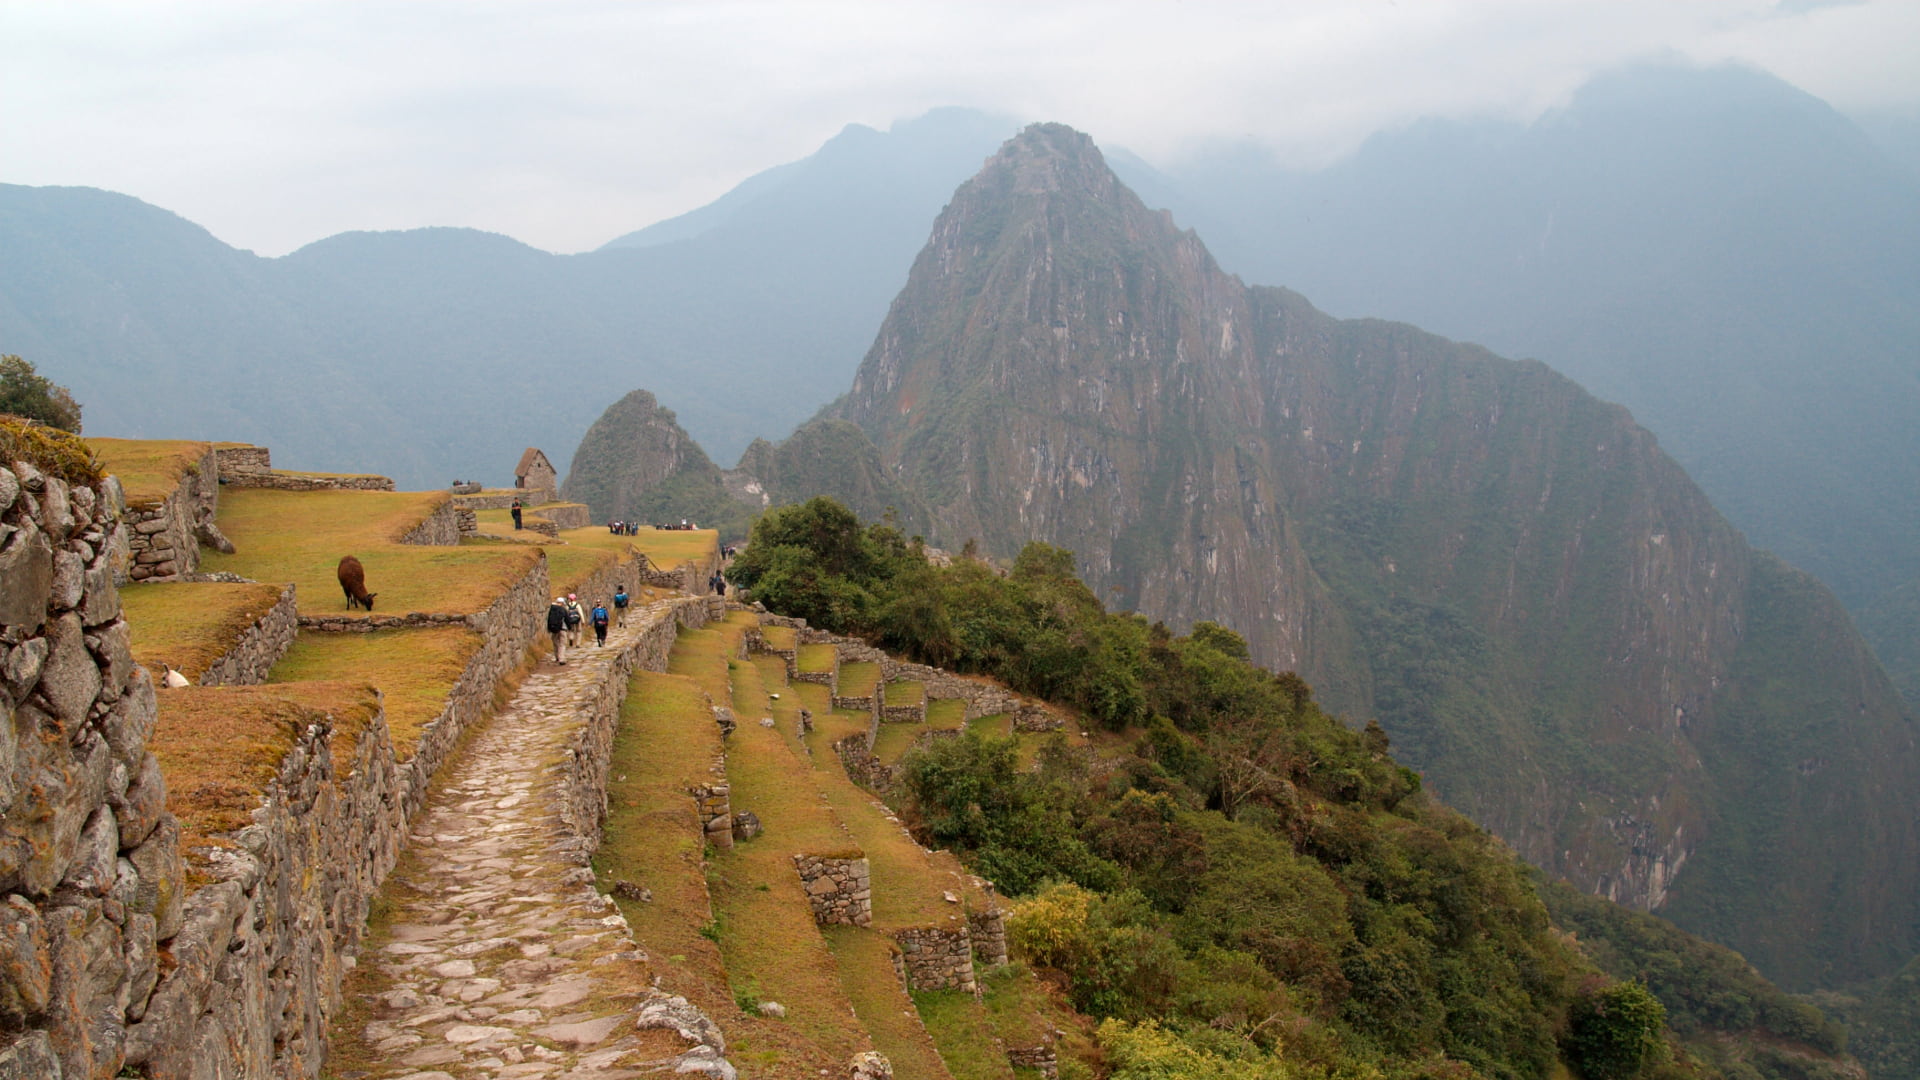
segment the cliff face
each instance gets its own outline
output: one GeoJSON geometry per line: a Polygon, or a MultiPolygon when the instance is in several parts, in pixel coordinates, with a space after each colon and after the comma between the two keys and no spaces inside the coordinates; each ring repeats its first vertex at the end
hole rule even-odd
{"type": "Polygon", "coordinates": [[[1805,576],[1750,550],[1643,428],[1539,364],[1510,362],[1400,324],[1333,320],[1286,290],[1249,289],[1219,270],[1199,240],[1148,210],[1112,176],[1089,139],[1061,126],[1039,126],[1010,142],[948,205],[837,413],[871,435],[887,468],[928,502],[935,542],[954,546],[971,536],[1003,554],[1034,538],[1074,549],[1089,583],[1108,601],[1178,625],[1214,618],[1245,635],[1262,663],[1302,671],[1337,708],[1382,719],[1403,758],[1423,768],[1435,787],[1551,872],[1739,947],[1776,977],[1795,986],[1889,967],[1916,947],[1914,724],[1831,596],[1805,576]],[[1792,767],[1780,765],[1802,744],[1823,748],[1792,767]]]}
{"type": "Polygon", "coordinates": [[[679,425],[673,412],[660,406],[650,391],[635,390],[607,408],[589,429],[575,453],[562,491],[567,500],[587,503],[596,521],[617,520],[653,523],[687,517],[697,521],[713,521],[717,512],[737,513],[722,486],[721,473],[698,444],[679,425]]]}

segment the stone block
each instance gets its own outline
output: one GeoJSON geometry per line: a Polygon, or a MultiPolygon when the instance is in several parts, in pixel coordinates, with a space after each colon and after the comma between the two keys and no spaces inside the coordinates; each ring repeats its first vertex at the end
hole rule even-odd
{"type": "Polygon", "coordinates": [[[112,707],[101,726],[115,759],[131,768],[140,764],[146,753],[146,747],[157,718],[157,700],[152,682],[144,669],[136,669],[129,688],[112,707]]]}
{"type": "Polygon", "coordinates": [[[61,1060],[55,1052],[48,1034],[45,1030],[33,1030],[25,1033],[4,1049],[0,1049],[0,1080],[63,1080],[61,1060]]]}
{"type": "Polygon", "coordinates": [[[171,815],[165,815],[145,842],[128,853],[128,859],[138,871],[139,881],[132,909],[135,913],[151,915],[156,920],[156,940],[167,941],[180,931],[184,918],[181,892],[184,884],[184,866],[179,850],[178,827],[171,815]]]}
{"type": "Polygon", "coordinates": [[[6,547],[0,550],[0,625],[38,627],[44,623],[52,593],[54,570],[52,547],[44,533],[30,523],[7,539],[6,547]]]}
{"type": "Polygon", "coordinates": [[[101,666],[102,686],[99,700],[106,703],[116,702],[132,676],[134,661],[131,652],[130,628],[123,620],[116,620],[92,632],[88,637],[88,643],[96,659],[101,666]]]}
{"type": "Polygon", "coordinates": [[[95,557],[92,567],[86,571],[83,598],[80,605],[80,614],[84,625],[88,627],[98,626],[118,618],[121,610],[121,602],[114,581],[114,571],[110,554],[103,552],[95,557]]]}
{"type": "Polygon", "coordinates": [[[20,491],[20,484],[9,469],[0,466],[0,513],[11,508],[20,491]]]}
{"type": "Polygon", "coordinates": [[[149,837],[165,813],[166,795],[164,781],[156,757],[150,753],[144,755],[139,767],[133,774],[124,794],[117,798],[110,795],[109,799],[119,825],[120,841],[124,850],[138,847],[149,837]]]}
{"type": "Polygon", "coordinates": [[[128,916],[124,932],[128,970],[126,989],[126,1018],[130,1023],[139,1021],[144,1015],[147,1003],[158,981],[158,955],[156,945],[156,923],[151,915],[133,914],[128,916]]]}
{"type": "Polygon", "coordinates": [[[46,1009],[50,998],[52,971],[52,954],[43,921],[37,908],[22,896],[9,895],[0,907],[0,1024],[10,1028],[17,1028],[46,1009]]]}
{"type": "Polygon", "coordinates": [[[101,673],[89,653],[84,640],[84,630],[78,615],[70,613],[52,621],[48,628],[49,654],[40,674],[39,691],[51,705],[54,718],[66,729],[73,729],[83,723],[102,686],[101,673]]]}
{"type": "Polygon", "coordinates": [[[51,581],[50,602],[53,609],[62,611],[71,610],[79,606],[85,587],[85,560],[77,553],[66,549],[53,552],[53,573],[51,581]]]}
{"type": "Polygon", "coordinates": [[[37,683],[43,666],[49,652],[49,645],[45,637],[34,637],[23,642],[9,651],[4,666],[0,671],[4,678],[8,690],[16,700],[23,700],[33,689],[37,683]]]}
{"type": "Polygon", "coordinates": [[[97,897],[105,897],[114,885],[118,875],[119,831],[114,813],[109,806],[101,805],[95,809],[82,830],[75,856],[62,882],[62,887],[97,897]]]}

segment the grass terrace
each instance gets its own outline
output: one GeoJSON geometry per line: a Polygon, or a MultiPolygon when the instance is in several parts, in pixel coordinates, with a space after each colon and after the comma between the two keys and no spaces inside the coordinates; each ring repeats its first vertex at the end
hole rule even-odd
{"type": "MultiPolygon", "coordinates": [[[[820,930],[844,972],[870,973],[870,977],[849,980],[847,990],[855,1017],[870,1034],[877,1049],[887,1056],[898,1078],[926,1078],[936,1080],[951,1077],[961,1080],[977,1075],[950,1071],[914,1004],[892,970],[892,956],[898,946],[876,931],[847,926],[832,926],[820,930]]],[[[994,1053],[991,1043],[982,1052],[994,1053]]]]}
{"type": "Polygon", "coordinates": [[[177,817],[182,831],[181,849],[189,858],[190,885],[203,883],[193,872],[197,851],[230,845],[223,835],[246,826],[299,734],[310,724],[327,718],[334,729],[336,767],[351,760],[354,740],[380,707],[373,687],[357,682],[329,681],[292,686],[190,687],[161,692],[158,719],[150,747],[159,762],[168,792],[167,808],[177,817]]]}
{"type": "Polygon", "coordinates": [[[385,710],[397,757],[404,761],[412,757],[424,727],[440,715],[455,682],[483,643],[481,634],[460,626],[376,630],[369,633],[303,633],[270,673],[268,686],[345,678],[377,685],[385,696],[385,710]]]}
{"type": "Polygon", "coordinates": [[[769,648],[786,651],[792,651],[798,648],[798,633],[794,628],[774,625],[766,625],[761,628],[762,636],[769,648]]]}
{"type": "Polygon", "coordinates": [[[483,610],[530,570],[540,554],[532,548],[489,544],[450,546],[401,545],[396,541],[450,498],[445,492],[287,491],[268,489],[229,489],[221,494],[218,524],[238,549],[232,556],[203,550],[201,564],[203,571],[227,571],[260,581],[295,583],[302,615],[344,615],[347,607],[336,574],[340,557],[354,554],[365,567],[367,588],[377,596],[376,610],[382,613],[428,612],[466,614],[483,610]]]}
{"type": "Polygon", "coordinates": [[[277,584],[161,583],[125,585],[120,591],[124,614],[130,628],[134,658],[157,675],[166,663],[197,683],[209,668],[235,645],[241,635],[278,602],[284,587],[277,584]]]}
{"type": "Polygon", "coordinates": [[[839,695],[843,697],[867,697],[873,695],[879,682],[881,671],[880,665],[875,662],[853,662],[841,664],[838,682],[839,695]]]}
{"type": "Polygon", "coordinates": [[[117,476],[125,492],[129,506],[144,507],[158,505],[175,491],[183,478],[198,467],[198,462],[211,451],[211,444],[203,441],[181,440],[143,440],[112,438],[86,438],[86,442],[98,456],[107,473],[117,476]]]}
{"type": "Polygon", "coordinates": [[[798,645],[795,665],[800,672],[824,673],[833,671],[837,650],[833,645],[824,643],[798,645]]]}
{"type": "MultiPolygon", "coordinates": [[[[876,737],[873,752],[877,758],[890,765],[898,764],[907,751],[927,732],[937,730],[956,730],[964,727],[965,702],[958,699],[941,699],[929,704],[927,721],[923,724],[897,723],[881,724],[876,737]]],[[[888,702],[893,703],[891,684],[888,690],[888,702]]]]}
{"type": "Polygon", "coordinates": [[[904,706],[924,703],[927,699],[923,682],[908,680],[888,682],[885,697],[888,706],[904,706]]]}

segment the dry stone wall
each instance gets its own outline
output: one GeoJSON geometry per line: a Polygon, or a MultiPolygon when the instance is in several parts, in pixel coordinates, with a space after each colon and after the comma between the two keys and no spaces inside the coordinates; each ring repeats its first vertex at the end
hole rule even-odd
{"type": "Polygon", "coordinates": [[[966,925],[952,928],[917,927],[895,930],[892,936],[901,949],[897,959],[902,980],[910,990],[932,990],[959,989],[971,993],[977,991],[970,932],[966,925]]]}
{"type": "Polygon", "coordinates": [[[592,520],[589,508],[583,503],[552,503],[541,507],[538,512],[539,516],[553,523],[560,529],[584,528],[591,524],[592,520]]]}
{"type": "Polygon", "coordinates": [[[122,511],[117,483],[71,487],[23,462],[0,468],[0,702],[7,714],[0,726],[0,1076],[59,1078],[112,1076],[123,1067],[129,1037],[145,1021],[159,972],[160,949],[183,927],[184,871],[157,761],[146,749],[158,712],[148,673],[134,664],[115,581],[109,539],[122,511]]]}
{"type": "MultiPolygon", "coordinates": [[[[562,816],[581,855],[590,855],[598,849],[607,812],[607,783],[616,723],[635,670],[664,671],[680,625],[698,629],[707,622],[707,606],[691,598],[674,601],[668,608],[650,607],[636,616],[653,620],[612,662],[607,678],[581,706],[586,721],[569,749],[567,761],[561,772],[564,789],[562,816]]],[[[731,843],[730,816],[723,812],[722,821],[727,824],[727,837],[731,843]]],[[[721,785],[720,800],[726,801],[725,785],[721,785]]],[[[708,825],[703,804],[702,825],[708,825]]]]}
{"type": "Polygon", "coordinates": [[[817,924],[823,925],[852,925],[866,927],[871,925],[871,880],[868,860],[862,855],[832,855],[796,854],[792,857],[817,924]]]}
{"type": "Polygon", "coordinates": [[[214,523],[220,474],[217,454],[210,446],[205,455],[188,470],[174,490],[161,500],[129,506],[125,512],[124,533],[128,556],[127,577],[134,581],[165,580],[196,571],[199,561],[199,543],[203,533],[210,539],[218,534],[214,523]]]}
{"type": "Polygon", "coordinates": [[[374,892],[399,857],[403,826],[396,759],[383,716],[378,714],[342,741],[327,720],[308,726],[284,760],[248,826],[231,835],[232,846],[201,852],[198,869],[213,880],[186,899],[181,929],[168,946],[175,965],[155,989],[141,1022],[128,1032],[126,1065],[155,1080],[196,1080],[204,1076],[307,1078],[317,1076],[326,1056],[328,1025],[340,1003],[339,987],[358,945],[374,892]],[[334,746],[352,745],[352,761],[335,761],[334,746]]]}
{"type": "Polygon", "coordinates": [[[427,785],[470,724],[490,709],[494,690],[518,665],[536,636],[544,633],[544,614],[550,599],[547,560],[543,554],[526,574],[484,611],[461,620],[483,634],[483,642],[458,678],[441,713],[424,728],[413,756],[401,769],[406,817],[411,817],[425,801],[427,785]]]}
{"type": "MultiPolygon", "coordinates": [[[[997,684],[966,678],[940,668],[900,661],[862,641],[807,627],[804,620],[762,615],[766,624],[794,626],[802,644],[828,643],[836,647],[839,662],[875,662],[881,666],[881,683],[913,680],[923,683],[926,701],[957,698],[967,703],[964,718],[970,721],[984,716],[1009,714],[1016,730],[1033,731],[1059,730],[1065,726],[1066,716],[1047,705],[1027,699],[997,684]]],[[[837,671],[833,680],[823,679],[816,673],[798,673],[797,679],[837,685],[837,671]]]]}
{"type": "Polygon", "coordinates": [[[242,632],[236,644],[196,678],[199,684],[205,686],[236,685],[255,685],[264,683],[271,668],[292,647],[300,621],[296,611],[294,586],[288,583],[276,605],[242,632]]]}
{"type": "Polygon", "coordinates": [[[461,536],[460,523],[450,496],[437,505],[427,518],[403,535],[398,541],[403,544],[429,546],[450,546],[459,544],[461,536]]]}
{"type": "Polygon", "coordinates": [[[272,468],[269,448],[239,443],[223,443],[214,445],[219,474],[231,483],[239,482],[241,478],[262,475],[272,472],[272,468]]]}
{"type": "Polygon", "coordinates": [[[1009,1048],[1006,1053],[1010,1065],[1016,1068],[1025,1068],[1037,1071],[1047,1080],[1058,1080],[1058,1055],[1056,1049],[1048,1044],[1025,1048],[1009,1048]]]}

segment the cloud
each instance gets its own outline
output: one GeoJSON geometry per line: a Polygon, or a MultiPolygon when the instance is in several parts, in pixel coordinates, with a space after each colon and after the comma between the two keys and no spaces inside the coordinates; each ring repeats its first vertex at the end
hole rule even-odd
{"type": "Polygon", "coordinates": [[[0,138],[8,183],[84,183],[133,193],[205,224],[227,241],[275,254],[343,229],[451,224],[494,229],[555,250],[577,250],[709,200],[752,172],[805,155],[849,121],[881,126],[939,105],[960,104],[1078,125],[1103,141],[1165,160],[1213,138],[1249,138],[1296,162],[1329,160],[1376,130],[1430,114],[1532,116],[1561,101],[1593,72],[1655,53],[1751,61],[1841,105],[1920,102],[1914,6],[1889,0],[1840,6],[1755,0],[1487,0],[1196,4],[1112,3],[304,3],[0,4],[0,138]]]}

